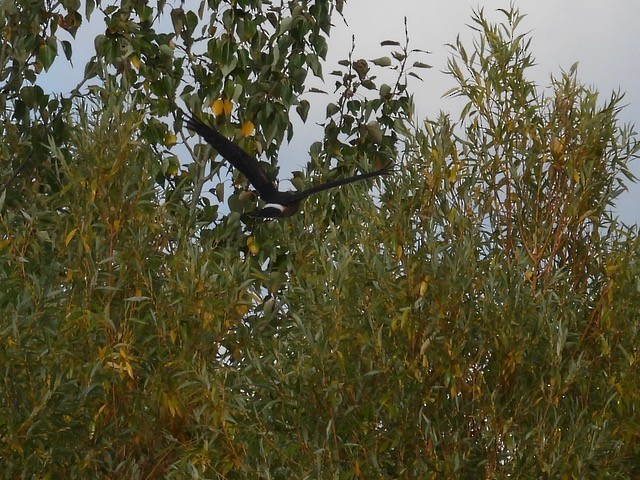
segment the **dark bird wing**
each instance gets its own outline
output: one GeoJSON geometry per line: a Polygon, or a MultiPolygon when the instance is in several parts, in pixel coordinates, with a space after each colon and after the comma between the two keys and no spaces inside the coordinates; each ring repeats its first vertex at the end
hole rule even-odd
{"type": "Polygon", "coordinates": [[[269,180],[264,170],[259,164],[258,160],[247,153],[241,148],[218,132],[216,129],[205,124],[199,119],[192,114],[187,114],[184,118],[187,128],[195,132],[199,135],[208,143],[225,159],[234,167],[242,173],[265,201],[277,194],[277,189],[269,180]]]}
{"type": "Polygon", "coordinates": [[[332,188],[378,176],[388,175],[392,173],[394,169],[393,161],[389,163],[380,169],[370,172],[356,175],[345,178],[335,179],[310,188],[300,192],[292,192],[290,198],[291,201],[301,200],[313,194],[332,188]]]}

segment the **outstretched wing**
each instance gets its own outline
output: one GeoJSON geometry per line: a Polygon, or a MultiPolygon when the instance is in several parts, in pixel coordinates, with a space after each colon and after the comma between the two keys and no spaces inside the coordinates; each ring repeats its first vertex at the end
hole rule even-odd
{"type": "Polygon", "coordinates": [[[392,173],[394,169],[394,162],[390,162],[380,169],[367,173],[355,175],[350,177],[332,180],[310,188],[300,192],[293,192],[290,197],[291,201],[301,200],[313,194],[332,188],[378,176],[388,175],[392,173]]]}
{"type": "Polygon", "coordinates": [[[247,153],[241,148],[225,137],[214,128],[204,124],[203,122],[192,114],[188,114],[183,117],[188,129],[197,133],[234,167],[240,171],[249,181],[263,199],[268,199],[278,192],[277,190],[267,177],[265,172],[259,164],[258,160],[247,153]]]}

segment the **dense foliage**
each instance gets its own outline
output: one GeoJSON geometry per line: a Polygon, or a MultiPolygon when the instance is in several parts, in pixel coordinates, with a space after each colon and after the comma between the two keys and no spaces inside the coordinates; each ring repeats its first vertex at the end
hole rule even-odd
{"type": "Polygon", "coordinates": [[[320,76],[332,18],[342,10],[342,1],[292,1],[277,7],[268,1],[203,1],[198,10],[122,0],[118,6],[75,2],[41,3],[16,0],[0,5],[0,287],[0,461],[4,478],[633,478],[640,475],[640,351],[640,248],[636,228],[619,224],[610,213],[639,148],[631,129],[618,123],[621,95],[605,99],[579,82],[575,66],[553,79],[549,88],[541,91],[525,74],[533,63],[528,36],[517,33],[522,16],[514,9],[504,11],[504,23],[491,24],[479,13],[472,18],[478,35],[471,47],[456,41],[448,70],[459,86],[449,92],[466,100],[458,122],[446,115],[415,125],[407,79],[427,66],[406,42],[383,42],[390,55],[371,60],[346,58],[332,73],[336,91],[323,96],[306,88],[307,71],[320,76]],[[291,114],[305,119],[311,101],[327,101],[324,138],[311,146],[308,174],[293,178],[296,186],[397,158],[397,173],[374,188],[364,183],[311,197],[300,214],[283,221],[255,221],[242,215],[257,203],[238,174],[229,196],[211,150],[175,134],[182,122],[166,117],[181,105],[215,112],[208,118],[249,150],[274,162],[282,139],[293,134],[291,114]],[[56,60],[59,47],[71,59],[73,44],[57,37],[60,28],[73,33],[98,10],[106,23],[83,82],[67,94],[52,95],[36,80],[56,60]],[[176,144],[184,144],[194,161],[179,163],[176,144]],[[171,18],[170,32],[161,32],[163,18],[171,18]]]}

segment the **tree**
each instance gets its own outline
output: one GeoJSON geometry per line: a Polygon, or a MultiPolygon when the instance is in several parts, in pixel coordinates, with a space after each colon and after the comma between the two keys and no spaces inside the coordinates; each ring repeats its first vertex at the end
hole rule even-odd
{"type": "Polygon", "coordinates": [[[86,74],[89,80],[68,95],[55,98],[38,86],[19,83],[55,61],[56,25],[80,25],[83,19],[71,3],[35,10],[17,2],[3,4],[3,92],[0,216],[0,343],[0,450],[5,476],[137,478],[544,478],[631,477],[639,475],[638,376],[639,248],[636,229],[619,224],[609,213],[639,146],[630,128],[618,124],[621,95],[601,102],[596,92],[580,84],[574,67],[540,91],[525,76],[532,62],[527,35],[518,35],[519,11],[506,10],[504,23],[487,23],[481,11],[472,17],[478,34],[471,51],[458,40],[449,68],[467,105],[455,124],[446,114],[414,127],[408,74],[425,67],[405,43],[384,42],[391,55],[370,61],[348,58],[333,72],[338,86],[326,109],[325,137],[310,148],[309,172],[326,172],[337,156],[339,173],[400,153],[398,173],[371,196],[363,184],[309,199],[302,213],[282,222],[252,222],[241,215],[252,201],[241,182],[226,200],[230,211],[217,210],[214,170],[204,147],[191,147],[195,163],[183,166],[175,159],[173,129],[164,117],[181,97],[190,105],[214,103],[214,120],[230,135],[250,122],[258,127],[252,138],[236,134],[244,147],[274,160],[280,141],[291,132],[290,112],[306,116],[304,74],[318,73],[332,8],[340,12],[341,2],[292,2],[286,7],[242,1],[203,3],[199,12],[170,7],[173,32],[156,34],[158,11],[139,2],[101,9],[108,25],[86,74]],[[42,40],[21,44],[17,32],[29,26],[42,40]],[[381,83],[387,68],[395,68],[396,81],[381,83]]]}

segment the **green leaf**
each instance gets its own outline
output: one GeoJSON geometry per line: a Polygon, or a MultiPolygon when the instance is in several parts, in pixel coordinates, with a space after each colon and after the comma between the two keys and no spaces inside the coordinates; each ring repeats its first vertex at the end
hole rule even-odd
{"type": "Polygon", "coordinates": [[[386,57],[381,57],[371,60],[371,62],[378,66],[385,67],[389,67],[392,63],[392,62],[390,58],[385,56],[386,57]]]}
{"type": "Polygon", "coordinates": [[[220,68],[222,75],[225,77],[231,74],[235,69],[237,65],[238,61],[238,57],[237,56],[233,56],[228,59],[226,63],[222,64],[220,68]]]}
{"type": "Polygon", "coordinates": [[[62,0],[61,2],[64,7],[67,11],[78,11],[81,6],[81,1],[79,0],[62,0]]]}
{"type": "Polygon", "coordinates": [[[72,56],[72,48],[71,43],[65,40],[61,42],[63,49],[63,51],[67,60],[71,62],[72,56]]]}
{"type": "Polygon", "coordinates": [[[53,63],[56,57],[57,53],[57,49],[55,43],[55,38],[50,36],[46,43],[39,47],[37,53],[37,57],[38,61],[42,64],[45,71],[49,69],[53,63]],[[53,38],[53,42],[48,40],[53,38]]]}
{"type": "Polygon", "coordinates": [[[336,114],[340,111],[340,107],[337,104],[333,103],[329,103],[326,108],[326,118],[329,118],[336,114]]]}
{"type": "Polygon", "coordinates": [[[292,28],[294,21],[294,17],[290,16],[283,19],[282,19],[279,25],[278,31],[278,35],[281,35],[287,32],[292,28]]]}
{"type": "Polygon", "coordinates": [[[306,100],[300,100],[297,106],[296,105],[296,110],[298,114],[303,122],[306,122],[310,108],[310,103],[306,100]]]}
{"type": "Polygon", "coordinates": [[[90,18],[95,8],[95,0],[85,0],[85,14],[87,21],[91,19],[90,18]]]}
{"type": "Polygon", "coordinates": [[[132,296],[125,299],[125,300],[129,302],[133,302],[137,303],[138,302],[142,302],[148,300],[150,300],[150,297],[146,296],[132,296]]]}
{"type": "Polygon", "coordinates": [[[369,136],[370,136],[374,143],[379,144],[382,142],[383,137],[383,133],[381,129],[380,125],[377,121],[373,121],[366,124],[366,130],[369,136]]]}
{"type": "Polygon", "coordinates": [[[317,56],[313,54],[307,54],[306,59],[307,63],[316,77],[321,78],[322,78],[322,66],[317,56]]]}
{"type": "Polygon", "coordinates": [[[391,86],[387,84],[382,84],[380,88],[380,97],[384,99],[389,99],[391,96],[391,86]]]}
{"type": "Polygon", "coordinates": [[[373,90],[377,88],[374,82],[370,79],[366,79],[362,81],[362,86],[370,90],[373,90]]]}

